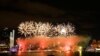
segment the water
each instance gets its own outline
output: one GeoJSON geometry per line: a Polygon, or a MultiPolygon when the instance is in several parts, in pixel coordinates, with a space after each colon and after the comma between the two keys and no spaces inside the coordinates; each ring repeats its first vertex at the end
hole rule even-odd
{"type": "MultiPolygon", "coordinates": [[[[67,56],[63,53],[53,52],[27,52],[23,53],[23,55],[18,55],[15,53],[0,53],[0,56],[67,56]]],[[[81,56],[100,56],[100,52],[83,52],[83,55],[81,56]]],[[[76,54],[75,52],[73,56],[79,56],[77,51],[76,54]]]]}

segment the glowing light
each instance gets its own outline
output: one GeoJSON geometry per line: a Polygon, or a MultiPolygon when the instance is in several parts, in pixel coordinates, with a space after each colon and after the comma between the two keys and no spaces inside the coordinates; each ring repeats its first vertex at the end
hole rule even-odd
{"type": "Polygon", "coordinates": [[[61,30],[61,34],[62,34],[66,35],[66,31],[67,30],[63,29],[61,30]]]}
{"type": "Polygon", "coordinates": [[[18,26],[20,33],[25,35],[26,36],[31,36],[44,35],[46,36],[49,30],[51,29],[52,25],[49,23],[44,23],[40,22],[38,23],[31,21],[25,21],[27,22],[23,22],[18,26]]]}
{"type": "Polygon", "coordinates": [[[66,50],[69,51],[71,50],[71,47],[70,46],[66,46],[66,50]]]}
{"type": "Polygon", "coordinates": [[[19,29],[20,33],[25,35],[25,37],[28,36],[58,36],[62,35],[60,36],[64,35],[65,36],[73,34],[75,29],[73,25],[72,27],[72,24],[68,23],[67,25],[63,24],[58,24],[57,26],[53,26],[51,23],[47,23],[37,22],[39,23],[31,21],[25,21],[27,22],[22,22],[18,27],[18,31],[19,29]]]}
{"type": "Polygon", "coordinates": [[[22,22],[18,27],[18,31],[19,29],[20,33],[25,35],[26,38],[27,35],[31,35],[35,29],[34,25],[32,21],[25,21],[27,22],[22,22]]]}
{"type": "Polygon", "coordinates": [[[74,34],[74,30],[75,30],[74,26],[71,25],[73,24],[68,23],[67,25],[63,24],[60,24],[55,27],[54,26],[55,31],[59,33],[59,35],[64,35],[65,36],[69,35],[74,34]]]}
{"type": "MultiPolygon", "coordinates": [[[[35,36],[31,38],[27,38],[23,39],[24,38],[21,39],[20,37],[17,41],[18,46],[19,44],[19,49],[18,53],[19,55],[24,53],[20,53],[22,52],[26,52],[30,49],[27,49],[31,46],[30,45],[34,47],[31,47],[33,51],[34,50],[39,50],[37,51],[41,50],[39,51],[44,50],[57,50],[61,52],[63,51],[65,54],[65,55],[69,55],[69,56],[74,54],[72,53],[76,51],[76,46],[78,46],[78,42],[79,43],[84,39],[79,36],[73,35],[72,36],[68,36],[67,38],[62,36],[51,38],[46,37],[48,36],[35,36]]],[[[77,48],[79,49],[78,50],[80,54],[80,56],[82,55],[82,48],[84,47],[81,46],[77,48]]]]}
{"type": "Polygon", "coordinates": [[[34,35],[37,36],[38,35],[42,35],[47,36],[47,34],[52,27],[53,26],[49,23],[45,23],[39,22],[40,23],[35,23],[35,29],[36,31],[34,35]]]}
{"type": "MultiPolygon", "coordinates": [[[[19,45],[19,53],[24,52],[26,52],[30,45],[33,45],[34,47],[30,47],[34,49],[35,48],[35,50],[43,50],[48,49],[46,50],[51,49],[56,50],[60,49],[60,51],[63,51],[67,53],[68,55],[66,56],[68,56],[72,55],[75,50],[76,50],[76,45],[77,47],[79,43],[85,43],[86,45],[87,41],[87,38],[86,38],[79,36],[73,34],[75,33],[74,30],[75,30],[74,26],[71,25],[73,24],[68,23],[67,25],[63,24],[59,24],[55,26],[53,26],[53,25],[49,23],[45,23],[39,22],[40,23],[29,21],[31,22],[22,22],[19,26],[19,28],[18,26],[20,32],[26,36],[29,35],[33,36],[30,38],[26,38],[17,40],[17,44],[19,45]],[[49,38],[52,37],[54,38],[49,38]]],[[[82,50],[83,46],[80,45],[79,49],[78,47],[78,50],[80,54],[80,56],[82,56],[82,50]]]]}
{"type": "Polygon", "coordinates": [[[18,47],[12,47],[11,49],[10,47],[10,52],[17,52],[18,51],[18,47]]]}
{"type": "Polygon", "coordinates": [[[70,23],[68,23],[66,27],[67,29],[66,33],[67,32],[70,33],[74,33],[75,29],[75,27],[70,23]]]}
{"type": "Polygon", "coordinates": [[[82,46],[79,46],[78,52],[79,50],[79,56],[82,56],[82,46]]]}

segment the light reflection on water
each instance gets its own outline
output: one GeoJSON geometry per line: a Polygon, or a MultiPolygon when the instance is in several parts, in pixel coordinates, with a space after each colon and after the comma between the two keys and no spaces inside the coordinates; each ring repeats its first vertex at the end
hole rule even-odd
{"type": "Polygon", "coordinates": [[[72,53],[62,52],[24,52],[19,55],[15,55],[18,56],[72,56],[72,53]]]}
{"type": "Polygon", "coordinates": [[[0,56],[73,56],[72,53],[62,52],[50,51],[46,52],[42,51],[38,52],[23,52],[19,55],[16,53],[3,53],[1,54],[0,52],[0,56]]]}
{"type": "MultiPolygon", "coordinates": [[[[72,55],[62,52],[61,53],[57,52],[42,52],[44,53],[40,52],[25,52],[21,55],[16,55],[16,53],[10,53],[12,54],[6,53],[0,53],[0,56],[79,56],[79,53],[77,52],[74,53],[74,55],[72,55]]],[[[81,56],[100,56],[100,52],[83,52],[83,55],[81,56]]]]}

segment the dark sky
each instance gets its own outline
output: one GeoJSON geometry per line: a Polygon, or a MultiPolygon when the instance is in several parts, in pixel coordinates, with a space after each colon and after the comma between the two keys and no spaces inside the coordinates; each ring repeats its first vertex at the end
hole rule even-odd
{"type": "Polygon", "coordinates": [[[34,1],[36,0],[0,0],[0,27],[17,27],[20,22],[28,20],[42,21],[46,22],[47,21],[55,23],[61,23],[65,22],[65,23],[69,21],[75,25],[76,29],[77,32],[80,33],[85,34],[89,34],[93,36],[95,38],[99,38],[100,36],[99,37],[100,33],[99,14],[99,10],[97,4],[94,5],[93,3],[87,3],[89,2],[85,3],[84,2],[82,3],[83,2],[78,3],[74,3],[63,0],[38,0],[34,1]],[[37,17],[40,16],[44,19],[39,18],[37,17]]]}

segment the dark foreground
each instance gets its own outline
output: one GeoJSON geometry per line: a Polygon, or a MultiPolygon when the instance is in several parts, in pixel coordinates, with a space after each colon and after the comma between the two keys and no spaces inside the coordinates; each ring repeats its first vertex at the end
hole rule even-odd
{"type": "MultiPolygon", "coordinates": [[[[37,53],[31,52],[27,52],[22,55],[18,55],[15,53],[0,53],[0,56],[69,56],[64,54],[65,53],[57,53],[53,52],[43,53],[37,53]]],[[[100,56],[100,52],[84,52],[83,51],[82,56],[100,56]]],[[[79,56],[78,52],[74,53],[74,55],[72,56],[79,56]]]]}

